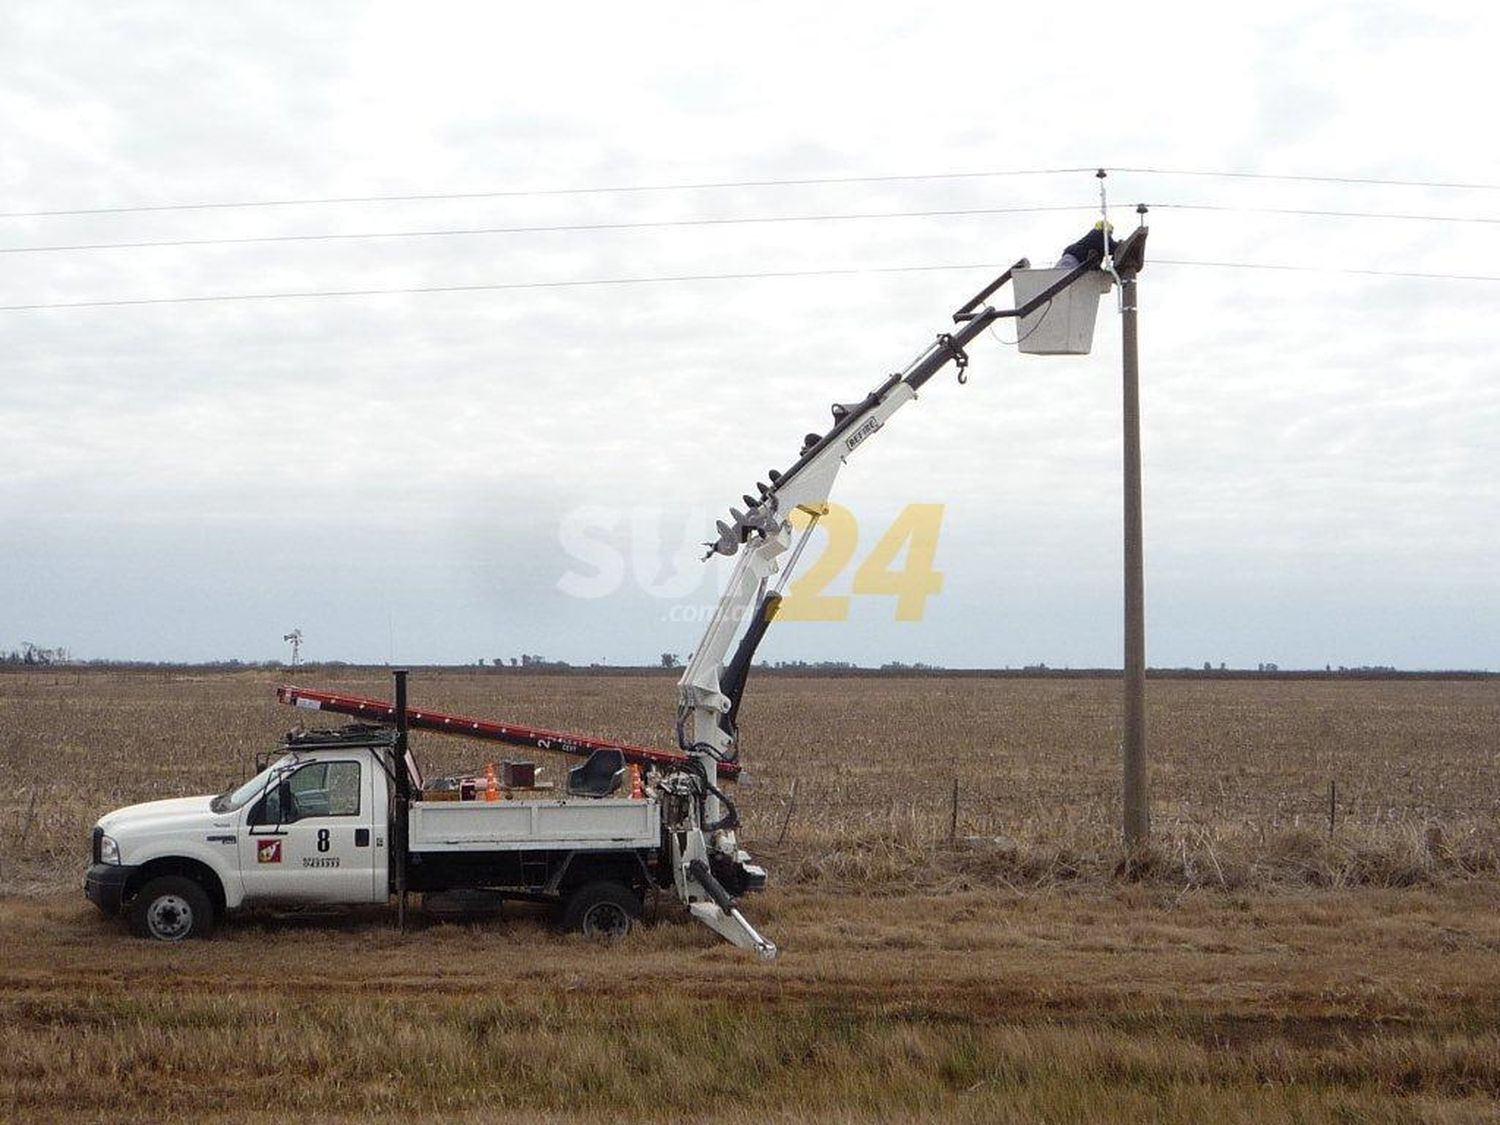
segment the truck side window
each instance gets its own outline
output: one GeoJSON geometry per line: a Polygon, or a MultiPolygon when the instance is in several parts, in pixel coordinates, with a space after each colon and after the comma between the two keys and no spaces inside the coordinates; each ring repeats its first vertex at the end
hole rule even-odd
{"type": "Polygon", "coordinates": [[[360,813],[360,788],[361,766],[359,762],[351,761],[329,762],[325,781],[329,810],[328,815],[341,816],[354,816],[360,813]]]}
{"type": "Polygon", "coordinates": [[[359,797],[360,763],[352,761],[340,761],[309,764],[297,770],[288,781],[292,806],[287,815],[288,820],[313,817],[358,815],[360,803],[359,797]]]}
{"type": "Polygon", "coordinates": [[[289,777],[271,788],[250,814],[250,823],[264,825],[293,823],[304,818],[334,816],[354,816],[360,813],[360,763],[353,761],[310,763],[298,769],[289,777]]]}

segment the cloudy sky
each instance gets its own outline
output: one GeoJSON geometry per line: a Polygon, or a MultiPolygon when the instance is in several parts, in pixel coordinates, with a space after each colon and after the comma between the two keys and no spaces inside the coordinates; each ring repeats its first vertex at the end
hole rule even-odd
{"type": "MultiPolygon", "coordinates": [[[[0,11],[0,481],[0,649],[30,641],[88,657],[191,659],[284,657],[283,632],[301,627],[309,659],[463,661],[531,653],[577,661],[641,662],[692,649],[722,570],[688,561],[726,507],[826,423],[829,402],[858,398],[942,331],[953,308],[1014,258],[1050,259],[1099,217],[1095,166],[1107,166],[1110,214],[1126,229],[1149,203],[1150,263],[1140,280],[1150,663],[1498,667],[1500,162],[1486,114],[1499,21],[1492,5],[1292,4],[1158,6],[825,4],[653,5],[15,3],[0,11]],[[1224,176],[1229,172],[1467,185],[1446,187],[1224,176]],[[357,291],[367,295],[111,303],[357,291]]],[[[945,374],[849,465],[836,496],[856,518],[860,538],[836,594],[908,503],[944,504],[936,562],[945,582],[918,622],[896,622],[892,597],[855,595],[845,622],[786,623],[762,649],[772,659],[1119,666],[1120,323],[1109,298],[1089,358],[1022,357],[998,335],[976,343],[967,387],[945,374]]]]}

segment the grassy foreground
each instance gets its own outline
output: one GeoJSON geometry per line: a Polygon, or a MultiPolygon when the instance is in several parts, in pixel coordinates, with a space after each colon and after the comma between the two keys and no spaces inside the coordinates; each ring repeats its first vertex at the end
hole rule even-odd
{"type": "Polygon", "coordinates": [[[225,929],[216,940],[169,949],[132,939],[70,896],[0,900],[0,944],[9,952],[0,975],[0,1116],[7,1120],[247,1121],[294,1114],[299,1120],[724,1120],[1158,1122],[1491,1121],[1500,1115],[1500,888],[1479,883],[1428,890],[1357,890],[1257,897],[1125,887],[1109,892],[983,893],[873,900],[773,891],[757,911],[787,948],[782,961],[765,966],[670,918],[605,951],[552,933],[538,916],[470,926],[416,924],[401,936],[382,914],[329,920],[262,918],[225,929]]]}

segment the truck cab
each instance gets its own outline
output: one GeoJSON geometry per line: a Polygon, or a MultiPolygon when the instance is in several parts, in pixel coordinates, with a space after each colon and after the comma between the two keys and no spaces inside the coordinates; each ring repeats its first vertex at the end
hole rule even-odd
{"type": "Polygon", "coordinates": [[[154,801],[118,809],[101,818],[93,830],[91,863],[85,879],[86,895],[108,914],[130,905],[131,926],[142,935],[168,941],[209,932],[222,915],[244,906],[264,904],[379,904],[388,900],[391,798],[387,758],[392,741],[361,732],[360,736],[291,745],[251,779],[217,795],[154,801]]]}
{"type": "Polygon", "coordinates": [[[350,748],[287,754],[231,794],[214,798],[214,807],[232,815],[236,826],[235,859],[244,901],[261,902],[368,903],[385,901],[388,893],[388,848],[389,798],[386,779],[372,748],[350,748]]]}

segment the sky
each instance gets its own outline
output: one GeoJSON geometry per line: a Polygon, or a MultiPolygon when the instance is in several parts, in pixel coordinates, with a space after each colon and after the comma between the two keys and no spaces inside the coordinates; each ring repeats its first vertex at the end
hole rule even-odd
{"type": "MultiPolygon", "coordinates": [[[[1499,667],[1500,331],[1500,158],[1485,111],[1500,16],[1482,4],[1041,5],[761,4],[750,6],[17,2],[0,14],[0,646],[66,647],[76,658],[285,660],[284,633],[301,628],[307,660],[454,664],[531,654],[574,662],[648,663],[693,651],[726,569],[696,561],[716,519],[827,422],[830,402],[857,400],[949,326],[951,310],[1020,256],[1045,265],[1100,217],[1099,166],[1120,232],[1150,223],[1140,308],[1148,661],[1153,665],[1499,667]]],[[[1102,301],[1089,357],[1020,355],[1010,321],[973,344],[967,385],[945,372],[848,463],[835,494],[856,533],[808,549],[849,556],[822,592],[845,596],[894,525],[885,570],[911,567],[898,522],[909,505],[942,505],[932,562],[942,586],[906,621],[889,593],[852,592],[843,620],[781,622],[761,649],[765,659],[1114,668],[1121,664],[1121,342],[1114,295],[1102,301]]]]}

